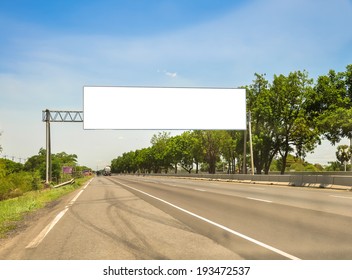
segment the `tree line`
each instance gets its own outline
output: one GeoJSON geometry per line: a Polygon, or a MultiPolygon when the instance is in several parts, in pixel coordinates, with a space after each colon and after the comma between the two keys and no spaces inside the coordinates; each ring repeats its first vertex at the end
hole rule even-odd
{"type": "MultiPolygon", "coordinates": [[[[295,158],[302,160],[320,144],[322,139],[328,139],[333,146],[343,138],[352,138],[352,64],[346,66],[345,71],[339,72],[331,70],[325,75],[319,76],[315,82],[309,76],[307,71],[299,71],[291,72],[287,75],[274,75],[272,81],[268,81],[265,74],[255,74],[253,82],[249,85],[241,87],[246,89],[246,100],[247,110],[250,114],[250,123],[252,132],[253,152],[253,159],[255,172],[268,174],[275,160],[280,162],[280,173],[284,174],[287,169],[288,159],[292,153],[295,158]]],[[[201,168],[210,173],[215,173],[220,163],[229,173],[242,172],[241,167],[249,152],[248,143],[244,144],[248,131],[196,130],[184,132],[180,135],[174,136],[164,132],[152,137],[150,147],[124,153],[111,161],[112,172],[125,173],[145,172],[150,173],[168,172],[172,170],[177,173],[179,167],[190,173],[193,169],[197,174],[201,168]]]]}

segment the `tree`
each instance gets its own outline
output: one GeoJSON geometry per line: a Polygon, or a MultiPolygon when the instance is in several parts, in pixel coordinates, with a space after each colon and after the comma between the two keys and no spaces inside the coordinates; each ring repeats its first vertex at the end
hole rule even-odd
{"type": "Polygon", "coordinates": [[[42,148],[41,147],[37,155],[35,155],[27,159],[27,160],[24,165],[24,170],[29,172],[33,172],[37,171],[40,173],[40,177],[43,179],[45,179],[46,175],[46,150],[42,148]]]}
{"type": "Polygon", "coordinates": [[[77,164],[77,158],[78,158],[76,154],[68,154],[65,152],[61,152],[54,155],[54,157],[58,159],[58,160],[63,167],[65,165],[70,166],[76,166],[77,164]]]}
{"type": "Polygon", "coordinates": [[[239,139],[239,133],[236,131],[226,131],[227,136],[222,139],[221,152],[221,154],[226,162],[228,166],[228,168],[227,172],[230,173],[235,173],[235,169],[236,151],[237,143],[239,139]]]}
{"type": "Polygon", "coordinates": [[[195,158],[194,152],[196,149],[196,139],[195,139],[190,131],[186,131],[180,135],[178,143],[182,152],[181,153],[181,159],[180,161],[181,167],[189,173],[191,173],[192,170],[194,166],[195,158]]]}
{"type": "Polygon", "coordinates": [[[340,145],[337,147],[336,156],[336,157],[341,164],[344,165],[344,171],[346,171],[346,168],[347,162],[351,159],[352,155],[351,148],[347,145],[340,145]]]}
{"type": "Polygon", "coordinates": [[[334,70],[330,70],[327,75],[319,76],[315,88],[316,96],[315,101],[310,105],[311,112],[314,112],[316,125],[319,130],[324,136],[327,139],[333,144],[338,143],[344,137],[352,138],[352,63],[346,67],[346,72],[335,72],[334,70]]]}
{"type": "Polygon", "coordinates": [[[123,170],[121,166],[121,160],[122,158],[120,157],[118,157],[114,159],[111,162],[111,171],[114,173],[123,173],[123,170]]]}
{"type": "Polygon", "coordinates": [[[289,153],[295,151],[298,157],[304,158],[307,152],[313,151],[317,143],[320,143],[319,133],[314,124],[313,119],[309,116],[308,105],[310,100],[315,97],[312,86],[313,80],[308,78],[307,72],[296,71],[298,72],[291,72],[287,77],[283,75],[278,76],[274,75],[273,84],[271,88],[272,93],[271,98],[271,109],[273,111],[274,130],[278,151],[282,159],[281,175],[285,173],[287,157],[289,153]]]}
{"type": "Polygon", "coordinates": [[[188,143],[190,143],[191,155],[193,159],[193,161],[196,167],[196,174],[198,174],[199,170],[199,164],[203,161],[204,161],[205,154],[205,150],[203,144],[202,135],[202,131],[198,130],[193,130],[195,131],[190,132],[188,139],[188,143]]]}
{"type": "Polygon", "coordinates": [[[175,174],[177,174],[178,168],[178,164],[181,162],[183,154],[183,142],[181,138],[181,136],[174,136],[176,137],[172,137],[167,141],[167,145],[165,153],[170,159],[170,163],[172,163],[174,167],[175,174]]]}
{"type": "Polygon", "coordinates": [[[132,151],[123,153],[122,155],[117,158],[112,160],[111,165],[112,172],[119,173],[136,173],[139,169],[139,163],[137,159],[137,157],[140,152],[139,150],[135,150],[137,151],[132,151]]]}
{"type": "Polygon", "coordinates": [[[154,159],[154,172],[156,173],[160,173],[163,168],[166,174],[171,166],[172,160],[168,147],[170,138],[170,133],[164,132],[159,132],[158,135],[153,135],[152,140],[151,138],[152,149],[151,151],[153,155],[154,159]]]}
{"type": "Polygon", "coordinates": [[[194,139],[188,130],[180,135],[175,136],[169,139],[168,144],[168,149],[167,153],[170,157],[174,165],[175,173],[177,173],[177,165],[180,164],[183,169],[190,173],[193,168],[193,159],[192,152],[194,145],[194,139]]]}
{"type": "Polygon", "coordinates": [[[145,148],[136,151],[136,163],[140,172],[145,173],[151,173],[153,166],[153,156],[151,152],[151,147],[147,147],[149,148],[145,148]]]}
{"type": "Polygon", "coordinates": [[[206,131],[201,131],[202,139],[202,144],[204,148],[205,152],[204,156],[204,160],[208,165],[208,172],[211,174],[215,174],[216,170],[216,164],[219,159],[220,159],[221,143],[222,139],[227,136],[225,131],[217,130],[204,130],[206,131]]]}
{"type": "Polygon", "coordinates": [[[256,172],[260,175],[263,169],[266,175],[268,174],[272,160],[279,150],[279,142],[276,134],[277,130],[275,126],[277,123],[275,119],[275,113],[273,109],[273,104],[275,97],[273,96],[274,92],[270,90],[271,86],[265,77],[266,76],[255,73],[255,79],[250,86],[246,87],[247,97],[247,107],[251,115],[251,120],[253,144],[253,159],[256,172]]]}

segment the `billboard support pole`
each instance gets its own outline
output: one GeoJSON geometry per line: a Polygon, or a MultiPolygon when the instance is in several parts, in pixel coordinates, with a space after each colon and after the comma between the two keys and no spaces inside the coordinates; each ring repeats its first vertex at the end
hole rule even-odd
{"type": "Polygon", "coordinates": [[[46,175],[45,184],[47,188],[49,186],[51,181],[52,181],[52,173],[51,150],[51,141],[50,126],[50,122],[83,122],[83,111],[51,111],[47,109],[42,111],[42,121],[46,123],[46,175]]]}
{"type": "Polygon", "coordinates": [[[51,145],[50,126],[50,113],[48,109],[45,112],[46,131],[46,179],[45,183],[46,187],[48,187],[50,183],[51,179],[51,145]]]}

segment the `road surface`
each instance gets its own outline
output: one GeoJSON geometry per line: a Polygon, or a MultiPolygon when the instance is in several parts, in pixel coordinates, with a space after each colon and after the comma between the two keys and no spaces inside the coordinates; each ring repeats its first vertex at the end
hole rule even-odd
{"type": "Polygon", "coordinates": [[[41,216],[23,232],[0,246],[0,259],[187,259],[264,259],[268,260],[295,259],[352,259],[352,192],[343,191],[260,185],[254,185],[225,182],[159,177],[118,175],[120,176],[97,177],[87,186],[62,200],[49,211],[41,216]]]}

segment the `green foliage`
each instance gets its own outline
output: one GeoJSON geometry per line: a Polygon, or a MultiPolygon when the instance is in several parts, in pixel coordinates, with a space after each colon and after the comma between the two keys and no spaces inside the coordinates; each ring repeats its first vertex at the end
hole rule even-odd
{"type": "Polygon", "coordinates": [[[171,138],[170,139],[168,145],[167,152],[169,155],[173,164],[173,167],[175,171],[176,174],[178,169],[178,164],[180,164],[183,169],[190,173],[193,168],[192,148],[194,144],[193,142],[194,138],[192,138],[190,132],[186,132],[182,134],[171,138]]]}
{"type": "Polygon", "coordinates": [[[243,132],[237,131],[227,131],[221,143],[221,154],[223,159],[227,164],[227,172],[230,173],[235,173],[236,167],[235,162],[236,164],[236,159],[237,159],[242,156],[243,150],[243,132]]]}
{"type": "Polygon", "coordinates": [[[153,157],[154,157],[154,172],[157,173],[162,171],[160,170],[164,170],[166,174],[171,166],[171,164],[173,160],[171,157],[172,157],[172,153],[170,151],[170,143],[171,145],[170,138],[170,133],[163,132],[159,132],[159,134],[158,135],[154,135],[151,140],[153,157]]]}
{"type": "MultiPolygon", "coordinates": [[[[23,164],[12,161],[8,159],[0,159],[0,170],[2,170],[4,176],[14,173],[22,171],[24,167],[23,168],[23,164]]],[[[1,174],[0,176],[1,178],[1,174]]]]}
{"type": "Polygon", "coordinates": [[[12,173],[6,176],[0,177],[0,200],[2,200],[15,197],[20,196],[24,193],[33,190],[37,190],[43,188],[38,174],[34,173],[24,172],[22,171],[17,173],[12,173]]]}
{"type": "Polygon", "coordinates": [[[226,131],[216,130],[208,130],[204,131],[201,131],[202,142],[202,146],[203,146],[205,151],[204,156],[204,162],[206,162],[207,163],[209,168],[208,171],[211,174],[215,174],[216,170],[216,163],[220,160],[221,150],[223,146],[221,145],[225,142],[230,140],[230,136],[229,135],[226,131]]]}
{"type": "MultiPolygon", "coordinates": [[[[76,167],[77,163],[77,155],[73,154],[68,154],[64,152],[59,153],[51,155],[52,169],[52,178],[59,182],[62,176],[62,167],[67,166],[76,167]]],[[[46,180],[46,150],[42,148],[38,151],[38,155],[35,155],[29,158],[24,165],[24,170],[30,172],[38,171],[42,180],[46,180]]]]}
{"type": "Polygon", "coordinates": [[[272,129],[275,133],[275,142],[278,151],[282,159],[281,173],[283,174],[286,169],[287,157],[290,152],[295,151],[298,157],[305,157],[306,153],[314,150],[317,143],[320,143],[319,133],[315,126],[314,119],[309,116],[308,104],[307,100],[312,100],[315,96],[312,85],[314,80],[308,78],[307,72],[296,71],[298,72],[292,72],[287,76],[282,75],[278,76],[274,75],[274,80],[271,89],[272,93],[271,106],[273,109],[273,125],[272,129]]]}
{"type": "MultiPolygon", "coordinates": [[[[0,200],[2,200],[20,196],[29,191],[38,190],[43,188],[42,180],[45,180],[46,158],[46,152],[44,149],[40,149],[38,154],[29,158],[24,165],[12,161],[7,159],[0,159],[0,200]]],[[[58,179],[62,177],[62,166],[75,166],[77,161],[77,156],[67,154],[64,152],[52,155],[52,173],[53,177],[58,179]]]]}
{"type": "Polygon", "coordinates": [[[313,86],[313,80],[308,78],[308,73],[305,71],[290,72],[289,75],[275,75],[272,84],[267,81],[264,75],[255,74],[255,79],[252,85],[246,87],[247,91],[247,106],[248,110],[251,114],[251,121],[253,144],[253,156],[255,168],[257,173],[263,172],[268,173],[272,161],[278,153],[281,157],[282,161],[281,168],[281,173],[285,173],[287,157],[289,153],[295,151],[297,156],[304,158],[307,152],[312,151],[316,145],[320,143],[319,132],[315,125],[313,116],[310,115],[309,104],[314,103],[313,100],[316,97],[313,86]]]}
{"type": "MultiPolygon", "coordinates": [[[[265,75],[256,74],[252,84],[245,87],[247,95],[247,110],[251,114],[250,122],[252,130],[253,158],[256,173],[267,173],[271,170],[279,170],[283,175],[287,170],[308,171],[322,170],[321,166],[307,164],[304,159],[308,153],[312,152],[325,136],[333,144],[338,142],[344,137],[352,137],[352,64],[347,66],[345,72],[337,72],[330,70],[328,74],[318,78],[315,84],[306,71],[295,71],[285,75],[274,75],[272,82],[268,82],[265,75]],[[292,163],[291,154],[297,159],[302,159],[292,163]]],[[[189,173],[194,169],[198,172],[199,166],[211,173],[216,173],[218,161],[227,166],[227,172],[232,173],[236,171],[235,164],[241,166],[245,158],[248,166],[248,159],[249,147],[244,142],[244,135],[249,139],[246,131],[208,131],[197,130],[186,132],[178,136],[172,137],[167,133],[163,132],[153,136],[151,140],[151,147],[125,153],[112,161],[113,172],[167,172],[172,169],[177,173],[179,165],[189,173]],[[243,156],[244,147],[248,153],[243,156]]]]}
{"type": "Polygon", "coordinates": [[[0,161],[0,179],[6,176],[7,175],[7,171],[5,165],[3,161],[0,161]]]}
{"type": "Polygon", "coordinates": [[[39,151],[38,155],[35,155],[27,159],[26,163],[24,165],[24,170],[28,172],[35,172],[35,171],[39,172],[40,175],[43,180],[45,179],[46,159],[46,152],[45,150],[41,148],[39,151]]]}
{"type": "MultiPolygon", "coordinates": [[[[294,171],[301,172],[305,171],[306,172],[315,172],[322,171],[325,169],[319,164],[311,164],[300,158],[295,157],[293,154],[289,154],[287,157],[286,169],[284,170],[287,172],[291,171],[290,172],[294,171]]],[[[274,159],[271,164],[270,171],[281,171],[282,167],[282,158],[278,158],[280,159],[274,159]]]]}
{"type": "Polygon", "coordinates": [[[173,169],[176,174],[179,166],[189,173],[196,167],[194,172],[198,173],[199,165],[201,163],[208,168],[207,171],[211,173],[215,173],[217,164],[222,156],[228,162],[232,163],[236,157],[236,151],[238,148],[238,137],[242,137],[241,133],[230,131],[187,131],[179,135],[172,137],[167,133],[161,133],[154,135],[151,141],[152,146],[144,149],[124,153],[120,156],[112,160],[111,165],[113,172],[120,173],[146,173],[155,172],[153,173],[167,172],[173,169]]]}
{"type": "Polygon", "coordinates": [[[352,63],[346,67],[346,71],[337,73],[333,70],[330,70],[328,74],[318,78],[315,88],[316,99],[310,105],[311,112],[313,112],[315,116],[316,125],[319,130],[332,144],[336,144],[344,137],[351,138],[352,134],[352,63]]]}
{"type": "Polygon", "coordinates": [[[352,154],[351,147],[350,147],[347,145],[340,145],[337,147],[336,156],[337,159],[340,163],[342,167],[343,164],[344,168],[344,171],[348,170],[347,169],[347,163],[351,160],[352,154]]]}
{"type": "Polygon", "coordinates": [[[337,147],[336,156],[337,160],[342,164],[344,164],[349,161],[350,161],[352,155],[351,150],[351,148],[347,145],[340,145],[337,147]]]}
{"type": "Polygon", "coordinates": [[[25,172],[22,164],[13,162],[13,161],[6,159],[0,159],[0,200],[6,199],[19,196],[28,191],[40,189],[41,187],[40,179],[38,173],[32,172],[25,172]]]}
{"type": "Polygon", "coordinates": [[[277,134],[276,136],[277,129],[274,128],[276,124],[275,108],[273,93],[271,86],[265,77],[266,76],[255,73],[255,79],[251,85],[246,87],[247,93],[247,106],[248,110],[251,114],[251,121],[253,144],[253,153],[255,168],[259,175],[263,169],[265,173],[268,173],[271,162],[273,158],[276,154],[279,148],[277,134]]]}
{"type": "Polygon", "coordinates": [[[344,167],[339,161],[336,161],[332,162],[328,162],[329,165],[324,169],[327,171],[343,171],[344,167]]]}

